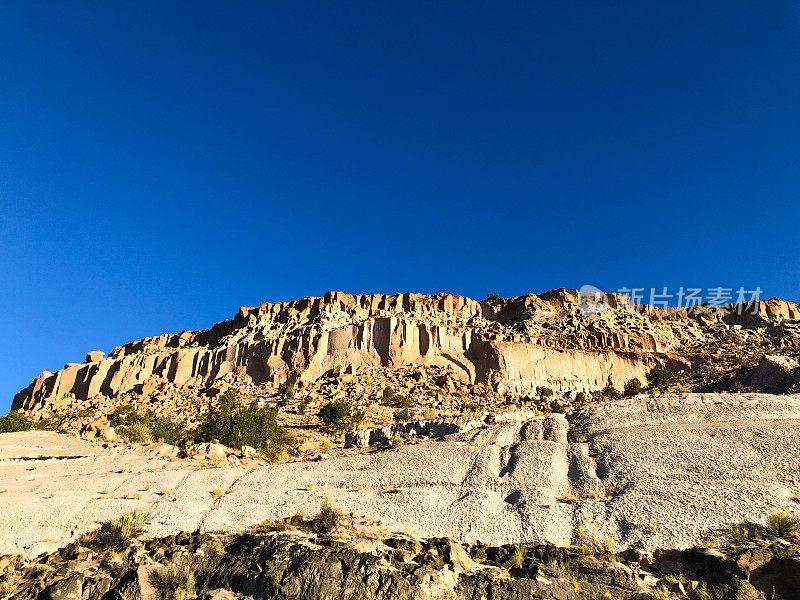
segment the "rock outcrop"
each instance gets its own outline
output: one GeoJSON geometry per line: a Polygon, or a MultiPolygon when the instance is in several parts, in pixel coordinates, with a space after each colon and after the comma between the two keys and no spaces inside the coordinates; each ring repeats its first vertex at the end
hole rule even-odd
{"type": "Polygon", "coordinates": [[[316,380],[333,369],[352,373],[378,366],[390,369],[411,365],[428,365],[447,368],[462,382],[485,384],[496,392],[530,396],[538,386],[547,386],[561,392],[598,390],[610,383],[618,388],[634,376],[642,380],[656,362],[675,370],[691,367],[694,354],[740,345],[769,348],[800,348],[800,308],[795,304],[774,299],[759,303],[756,311],[743,311],[732,305],[718,311],[700,307],[691,310],[630,307],[625,296],[605,295],[597,311],[583,311],[586,300],[574,290],[557,290],[543,294],[480,302],[460,296],[445,294],[352,295],[333,291],[321,297],[241,308],[235,317],[202,331],[160,335],[117,347],[106,357],[99,351],[89,352],[83,364],[69,364],[54,373],[45,371],[14,397],[12,410],[57,409],[65,399],[87,400],[100,395],[112,398],[127,392],[149,393],[165,385],[209,387],[233,374],[254,383],[316,380]]]}
{"type": "Polygon", "coordinates": [[[67,546],[60,551],[33,559],[16,556],[0,557],[0,587],[12,600],[89,600],[107,598],[154,600],[161,598],[199,598],[207,600],[326,598],[332,600],[468,600],[490,598],[497,600],[570,600],[666,598],[680,597],[733,599],[798,598],[797,583],[800,571],[797,560],[798,544],[779,541],[750,543],[721,550],[702,548],[645,555],[634,551],[613,556],[600,548],[561,548],[545,545],[517,546],[460,545],[447,538],[421,540],[405,537],[390,537],[370,551],[327,537],[316,538],[287,525],[291,530],[280,534],[214,535],[200,532],[144,541],[136,540],[122,551],[101,544],[102,536],[67,546]]]}

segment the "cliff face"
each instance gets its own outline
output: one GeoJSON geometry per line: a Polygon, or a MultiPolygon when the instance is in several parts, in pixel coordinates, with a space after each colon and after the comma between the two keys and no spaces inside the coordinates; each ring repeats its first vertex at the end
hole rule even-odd
{"type": "Polygon", "coordinates": [[[33,410],[55,404],[67,396],[83,401],[99,395],[110,397],[147,387],[155,379],[178,385],[209,386],[233,373],[254,383],[315,380],[335,368],[354,373],[365,367],[396,368],[409,365],[429,365],[449,368],[458,379],[468,383],[485,383],[497,392],[519,395],[532,394],[540,384],[561,391],[594,391],[610,383],[618,387],[634,376],[643,381],[648,370],[657,362],[676,368],[690,366],[689,354],[731,344],[765,344],[771,347],[800,346],[799,306],[775,299],[760,303],[752,314],[740,314],[734,305],[716,313],[709,310],[621,310],[626,299],[607,294],[592,315],[581,309],[583,301],[575,290],[557,290],[543,294],[481,302],[450,294],[353,295],[330,291],[323,297],[241,308],[235,317],[202,331],[160,335],[115,348],[109,356],[90,351],[83,364],[69,364],[55,373],[44,372],[14,398],[12,409],[33,410]]]}

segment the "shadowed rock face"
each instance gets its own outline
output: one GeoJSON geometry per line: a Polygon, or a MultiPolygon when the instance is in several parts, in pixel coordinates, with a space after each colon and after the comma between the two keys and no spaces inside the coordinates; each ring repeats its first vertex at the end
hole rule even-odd
{"type": "Polygon", "coordinates": [[[691,364],[684,354],[701,350],[711,341],[736,344],[769,338],[771,346],[800,346],[799,306],[775,299],[760,303],[756,314],[740,314],[733,305],[721,311],[664,309],[619,311],[626,299],[609,293],[597,314],[587,315],[580,310],[581,299],[575,290],[557,290],[537,296],[533,294],[490,302],[446,294],[353,295],[330,291],[323,297],[241,308],[235,317],[202,331],[160,335],[115,348],[106,359],[98,352],[89,353],[85,364],[69,364],[55,373],[44,372],[14,398],[12,409],[34,409],[57,404],[66,395],[85,400],[100,394],[111,397],[146,386],[156,378],[180,385],[210,385],[231,373],[248,377],[253,383],[314,380],[335,367],[355,371],[364,366],[398,367],[408,365],[432,365],[451,368],[458,378],[470,383],[485,383],[501,393],[530,394],[542,384],[558,391],[593,391],[610,384],[620,387],[633,376],[642,380],[656,361],[678,369],[691,364]]]}

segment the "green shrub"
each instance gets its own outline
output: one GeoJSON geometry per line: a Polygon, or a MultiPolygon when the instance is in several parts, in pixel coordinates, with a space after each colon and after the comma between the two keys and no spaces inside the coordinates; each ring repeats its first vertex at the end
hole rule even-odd
{"type": "Polygon", "coordinates": [[[611,385],[606,385],[601,392],[601,396],[608,399],[613,399],[619,397],[619,392],[611,385]]]}
{"type": "Polygon", "coordinates": [[[278,389],[278,393],[281,399],[286,402],[291,401],[294,397],[295,393],[294,391],[294,387],[292,383],[285,382],[280,384],[278,389]]]}
{"type": "Polygon", "coordinates": [[[352,411],[352,406],[348,403],[340,401],[334,401],[327,404],[319,411],[318,415],[325,425],[337,428],[344,428],[352,411]]]}
{"type": "Polygon", "coordinates": [[[4,417],[0,417],[0,433],[5,433],[30,430],[32,427],[32,423],[25,414],[17,412],[11,412],[4,417]]]}
{"type": "Polygon", "coordinates": [[[308,408],[310,401],[309,396],[305,396],[300,402],[297,406],[297,410],[298,414],[305,414],[308,408]]]}
{"type": "Polygon", "coordinates": [[[795,536],[800,528],[800,518],[784,511],[774,510],[768,517],[767,523],[769,528],[776,536],[785,538],[795,536]]]}
{"type": "Polygon", "coordinates": [[[406,408],[395,411],[393,415],[395,422],[399,423],[412,421],[414,417],[413,412],[409,409],[406,408]]]}
{"type": "Polygon", "coordinates": [[[477,412],[480,410],[480,406],[478,404],[474,403],[463,403],[461,409],[462,412],[477,412]]]}
{"type": "Polygon", "coordinates": [[[643,388],[641,381],[637,378],[632,378],[625,383],[624,388],[624,392],[626,396],[633,396],[641,392],[643,388]]]}
{"type": "Polygon", "coordinates": [[[499,303],[500,299],[499,295],[494,293],[488,293],[486,298],[490,303],[494,304],[499,303]]]}
{"type": "Polygon", "coordinates": [[[552,396],[554,392],[552,389],[544,386],[536,386],[536,394],[539,398],[539,400],[543,402],[552,396]]]}
{"type": "Polygon", "coordinates": [[[335,530],[338,526],[342,518],[342,513],[329,499],[325,499],[322,504],[320,511],[316,518],[314,528],[318,533],[327,534],[335,530]]]}
{"type": "Polygon", "coordinates": [[[575,399],[575,404],[579,406],[587,402],[587,395],[583,392],[581,391],[576,394],[575,399]]]}
{"type": "Polygon", "coordinates": [[[674,377],[675,374],[660,365],[655,365],[647,375],[647,379],[650,384],[655,387],[659,387],[668,384],[674,377]]]}
{"type": "Polygon", "coordinates": [[[383,396],[384,400],[390,400],[394,397],[395,393],[395,391],[390,386],[386,386],[383,391],[383,396]]]}
{"type": "Polygon", "coordinates": [[[255,401],[247,406],[239,404],[237,388],[230,388],[220,396],[216,407],[211,407],[202,419],[191,437],[197,442],[211,442],[215,440],[231,448],[239,448],[243,446],[250,446],[261,451],[272,458],[292,444],[293,440],[283,427],[277,424],[277,410],[259,406],[255,401]]]}
{"type": "Polygon", "coordinates": [[[80,409],[77,413],[77,417],[81,418],[85,418],[94,416],[95,412],[96,412],[94,408],[90,407],[85,407],[87,408],[80,409]]]}
{"type": "Polygon", "coordinates": [[[558,413],[562,414],[566,411],[565,410],[562,404],[557,400],[553,400],[550,404],[550,409],[552,413],[558,413]]]}

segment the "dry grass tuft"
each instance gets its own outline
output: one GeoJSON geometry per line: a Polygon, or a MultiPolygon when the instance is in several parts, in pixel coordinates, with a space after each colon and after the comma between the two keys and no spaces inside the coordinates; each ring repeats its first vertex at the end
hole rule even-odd
{"type": "Polygon", "coordinates": [[[196,559],[188,556],[182,556],[176,558],[166,565],[152,572],[149,579],[151,584],[155,590],[159,600],[188,600],[196,597],[196,573],[198,566],[196,559]]]}
{"type": "Polygon", "coordinates": [[[326,498],[323,502],[320,511],[315,520],[315,530],[319,533],[328,534],[334,531],[340,524],[342,517],[342,512],[332,501],[326,498]]]}
{"type": "Polygon", "coordinates": [[[768,517],[767,524],[770,530],[778,537],[791,537],[795,536],[800,528],[800,518],[790,513],[778,510],[774,510],[768,517]]]}
{"type": "Polygon", "coordinates": [[[122,515],[110,523],[110,534],[112,541],[115,545],[124,547],[133,539],[143,532],[149,512],[147,509],[141,508],[122,515]]]}

